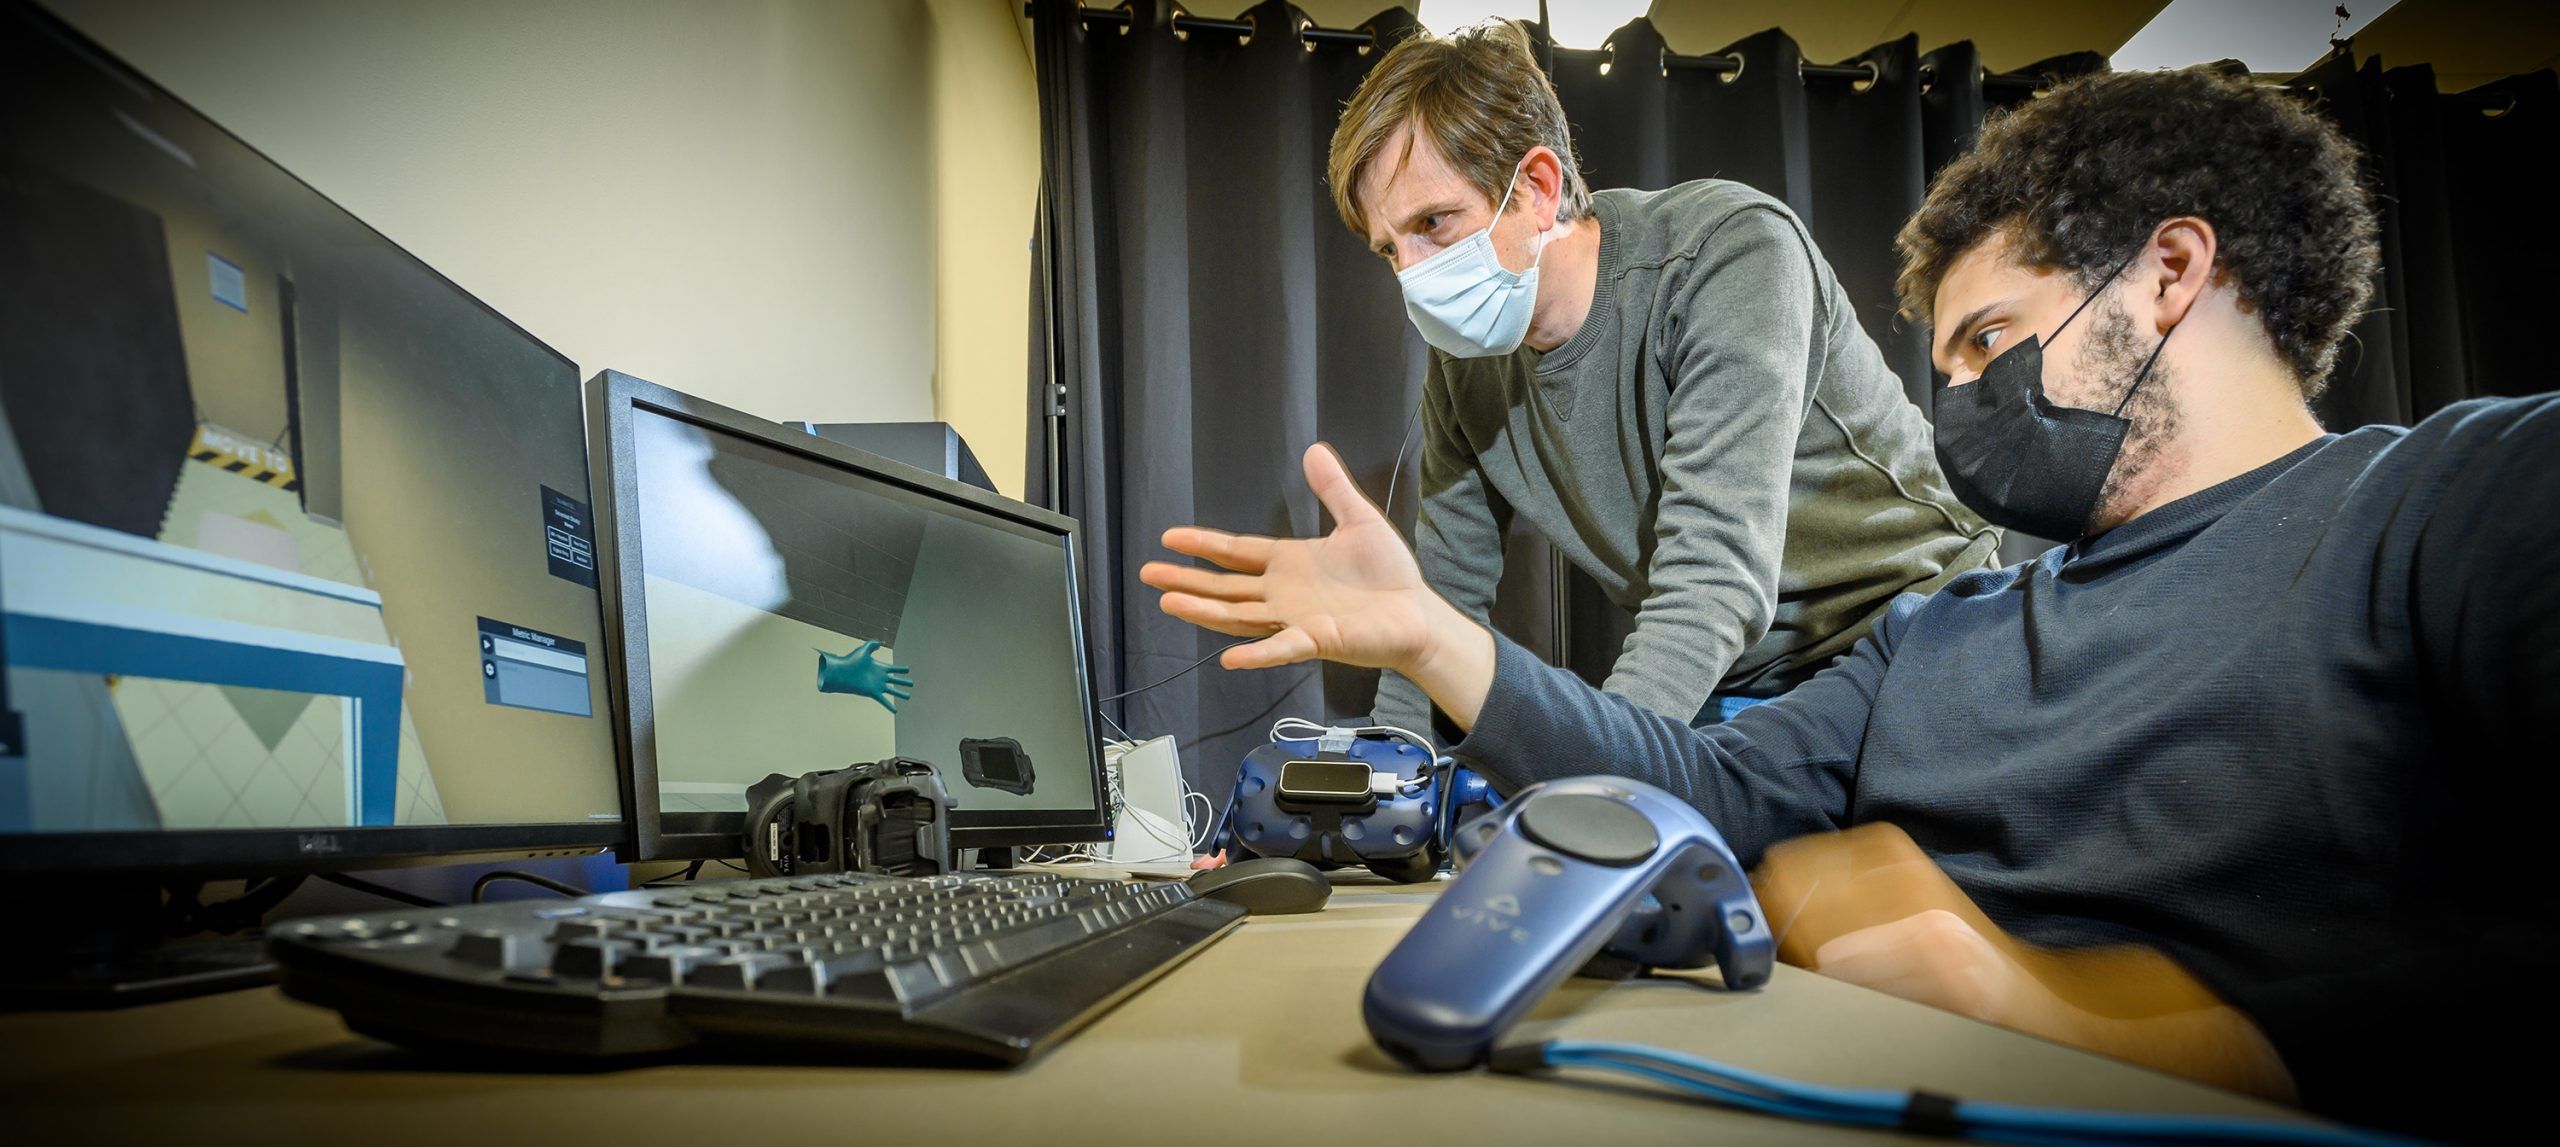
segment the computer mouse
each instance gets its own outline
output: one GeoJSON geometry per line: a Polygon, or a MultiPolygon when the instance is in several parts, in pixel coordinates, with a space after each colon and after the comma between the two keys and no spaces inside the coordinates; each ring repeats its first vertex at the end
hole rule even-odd
{"type": "Polygon", "coordinates": [[[1186,881],[1196,896],[1239,904],[1253,916],[1314,912],[1326,906],[1332,887],[1322,872],[1309,863],[1291,858],[1250,858],[1199,872],[1186,881]]]}

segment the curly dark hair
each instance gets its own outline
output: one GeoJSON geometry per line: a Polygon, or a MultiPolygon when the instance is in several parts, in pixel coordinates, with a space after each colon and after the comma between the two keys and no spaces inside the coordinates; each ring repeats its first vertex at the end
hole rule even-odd
{"type": "Polygon", "coordinates": [[[2379,266],[2378,233],[2361,151],[2293,93],[2260,88],[2246,78],[2195,69],[2101,74],[2071,82],[1986,122],[1975,149],[1945,167],[1895,241],[1902,263],[1897,288],[1905,312],[1924,321],[1941,280],[1958,258],[1986,238],[2005,233],[2029,265],[2063,268],[2090,289],[2167,218],[2191,215],[2211,223],[2218,237],[2217,269],[2235,283],[2242,309],[2256,313],[2310,399],[2324,391],[2341,342],[2370,299],[2379,266]]]}

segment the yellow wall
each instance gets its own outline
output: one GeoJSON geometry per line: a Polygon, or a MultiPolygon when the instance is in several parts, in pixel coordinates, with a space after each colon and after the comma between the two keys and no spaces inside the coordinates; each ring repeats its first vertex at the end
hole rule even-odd
{"type": "Polygon", "coordinates": [[[1028,292],[1040,163],[1036,92],[1030,56],[1016,29],[1017,0],[928,0],[933,36],[933,145],[936,194],[936,411],[958,429],[1002,492],[1022,497],[1027,431],[1028,292]]]}
{"type": "MultiPolygon", "coordinates": [[[[42,0],[49,8],[591,372],[610,366],[776,419],[902,420],[934,417],[936,275],[931,22],[924,0],[625,3],[602,0],[223,0],[42,0]]],[[[1015,277],[1003,309],[1021,326],[1023,279],[1015,277]]],[[[202,294],[200,251],[178,281],[202,294]]],[[[251,267],[254,323],[261,278],[251,267]]]]}

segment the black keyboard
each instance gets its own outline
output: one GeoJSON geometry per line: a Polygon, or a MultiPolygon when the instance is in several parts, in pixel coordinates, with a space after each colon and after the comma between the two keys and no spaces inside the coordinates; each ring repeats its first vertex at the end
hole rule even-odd
{"type": "Polygon", "coordinates": [[[1078,879],[1050,873],[979,873],[920,878],[844,875],[715,882],[548,901],[531,900],[287,922],[269,931],[269,948],[286,995],[340,1012],[355,1031],[414,1047],[592,1057],[644,1056],[709,1044],[770,1054],[779,1049],[922,1053],[1006,1066],[1026,1060],[1235,926],[1245,912],[1234,904],[1195,898],[1184,883],[1078,879]]]}

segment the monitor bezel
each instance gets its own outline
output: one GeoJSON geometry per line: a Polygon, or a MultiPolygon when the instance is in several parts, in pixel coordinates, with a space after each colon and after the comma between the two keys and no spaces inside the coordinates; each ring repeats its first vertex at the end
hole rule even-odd
{"type": "Polygon", "coordinates": [[[1087,810],[953,810],[951,835],[955,847],[975,848],[1110,840],[1099,725],[1092,696],[1091,654],[1083,614],[1080,579],[1080,528],[1075,519],[991,493],[965,483],[609,369],[588,379],[590,488],[605,491],[593,506],[601,570],[608,620],[607,656],[614,712],[618,715],[616,749],[632,833],[621,847],[626,861],[721,859],[741,856],[744,813],[664,813],[659,803],[650,672],[647,662],[645,590],[635,602],[625,592],[640,583],[644,560],[638,517],[622,510],[639,504],[633,432],[635,412],[645,412],[745,439],[967,510],[1011,521],[1055,536],[1062,542],[1093,807],[1087,810]]]}
{"type": "MultiPolygon", "coordinates": [[[[0,866],[19,873],[177,873],[239,875],[284,874],[487,860],[596,854],[625,842],[629,816],[627,805],[619,819],[434,826],[335,826],[277,829],[184,828],[138,831],[0,833],[0,866]]],[[[284,177],[352,224],[564,367],[573,398],[579,371],[577,364],[201,110],[51,12],[31,3],[8,3],[0,20],[12,19],[103,66],[202,123],[284,177]]],[[[597,597],[599,633],[611,636],[610,618],[600,586],[597,597]]]]}

